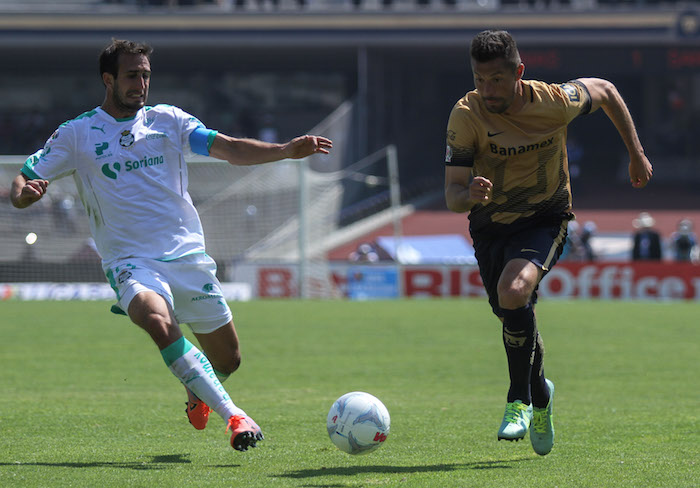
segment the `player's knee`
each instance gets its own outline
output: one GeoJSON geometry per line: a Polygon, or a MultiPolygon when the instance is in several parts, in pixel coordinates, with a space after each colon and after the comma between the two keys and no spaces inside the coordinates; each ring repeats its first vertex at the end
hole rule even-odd
{"type": "Polygon", "coordinates": [[[532,292],[532,290],[524,283],[517,281],[505,284],[499,284],[498,291],[499,307],[507,309],[516,309],[524,306],[529,302],[532,292]]]}
{"type": "Polygon", "coordinates": [[[146,316],[142,322],[137,324],[149,334],[154,342],[160,346],[169,345],[172,341],[174,330],[178,327],[167,317],[157,313],[151,313],[146,316]]]}

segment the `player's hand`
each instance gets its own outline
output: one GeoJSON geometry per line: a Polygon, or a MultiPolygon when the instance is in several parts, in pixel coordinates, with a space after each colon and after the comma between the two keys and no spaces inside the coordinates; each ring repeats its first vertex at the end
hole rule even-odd
{"type": "Polygon", "coordinates": [[[33,180],[27,180],[21,191],[20,200],[27,205],[30,205],[42,198],[46,192],[49,184],[49,181],[41,179],[35,179],[33,180]]]}
{"type": "Polygon", "coordinates": [[[295,138],[285,144],[283,150],[286,157],[293,159],[299,159],[317,153],[329,154],[329,151],[332,147],[332,141],[324,137],[309,135],[303,135],[295,138]]]}
{"type": "Polygon", "coordinates": [[[475,176],[469,186],[469,200],[473,201],[477,203],[486,204],[491,200],[491,196],[493,184],[486,178],[479,176],[475,176]]]}
{"type": "Polygon", "coordinates": [[[652,165],[644,154],[632,156],[629,165],[629,170],[630,180],[634,188],[641,188],[645,187],[651,178],[653,173],[652,165]]]}

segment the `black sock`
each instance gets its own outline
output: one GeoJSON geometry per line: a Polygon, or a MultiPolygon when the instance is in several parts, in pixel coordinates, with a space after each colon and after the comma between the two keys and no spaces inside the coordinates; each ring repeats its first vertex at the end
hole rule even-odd
{"type": "Polygon", "coordinates": [[[507,356],[510,380],[510,386],[507,399],[509,403],[519,399],[525,404],[531,404],[530,381],[535,352],[535,334],[536,330],[533,307],[529,304],[524,307],[513,310],[503,309],[503,340],[507,356]]]}
{"type": "Polygon", "coordinates": [[[549,402],[549,392],[545,380],[543,364],[543,359],[545,351],[542,339],[535,324],[535,351],[530,380],[532,401],[533,406],[539,408],[545,408],[549,402]]]}

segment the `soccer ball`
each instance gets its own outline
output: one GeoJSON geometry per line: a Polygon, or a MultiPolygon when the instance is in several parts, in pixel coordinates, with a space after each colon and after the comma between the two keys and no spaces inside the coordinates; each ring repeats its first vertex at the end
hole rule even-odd
{"type": "Polygon", "coordinates": [[[350,454],[366,454],[379,448],[387,438],[390,428],[390,416],[388,410],[379,399],[365,392],[350,392],[337,399],[331,407],[327,417],[327,428],[330,439],[340,450],[350,454]]]}

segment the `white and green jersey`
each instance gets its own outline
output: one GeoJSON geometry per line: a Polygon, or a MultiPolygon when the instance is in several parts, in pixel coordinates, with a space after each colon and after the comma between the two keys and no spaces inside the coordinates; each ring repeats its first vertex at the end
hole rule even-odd
{"type": "Polygon", "coordinates": [[[217,132],[206,129],[199,120],[176,107],[165,105],[142,108],[133,118],[115,119],[99,107],[61,125],[48,140],[45,146],[27,159],[21,172],[30,178],[52,180],[72,175],[90,221],[91,231],[105,268],[118,259],[136,257],[169,260],[205,250],[201,221],[188,192],[188,174],[185,158],[194,152],[206,154],[217,132]]]}

